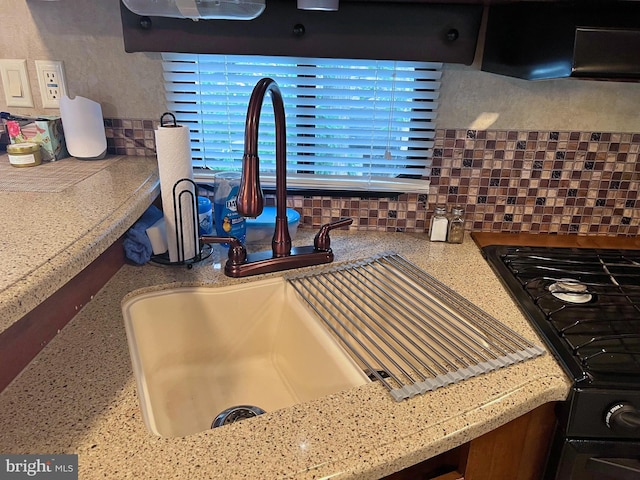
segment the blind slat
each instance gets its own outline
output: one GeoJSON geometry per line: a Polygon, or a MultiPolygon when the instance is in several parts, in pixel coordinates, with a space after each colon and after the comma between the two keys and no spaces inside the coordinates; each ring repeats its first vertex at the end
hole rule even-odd
{"type": "MultiPolygon", "coordinates": [[[[178,122],[190,127],[193,165],[207,170],[198,174],[205,178],[208,170],[240,170],[244,144],[244,126],[249,98],[256,82],[266,76],[274,78],[280,87],[285,105],[287,140],[288,185],[319,189],[363,189],[384,190],[401,186],[406,191],[428,192],[428,181],[398,176],[426,176],[429,171],[442,66],[438,63],[271,57],[209,55],[164,53],[163,64],[167,106],[176,116],[178,122]]],[[[275,129],[271,101],[268,95],[262,108],[258,146],[263,185],[267,185],[275,167],[275,129]]]]}
{"type": "MultiPolygon", "coordinates": [[[[168,102],[167,106],[176,113],[176,118],[183,122],[196,124],[202,122],[206,126],[207,122],[215,124],[225,121],[231,121],[237,124],[244,125],[246,117],[246,106],[235,108],[221,108],[216,111],[198,109],[195,105],[187,111],[182,105],[168,102]]],[[[436,111],[394,112],[392,122],[396,123],[401,121],[405,127],[416,128],[424,128],[425,120],[432,120],[436,118],[436,111]]],[[[364,125],[363,119],[367,119],[367,124],[371,125],[372,112],[364,110],[348,110],[349,121],[356,125],[364,125]]],[[[302,124],[316,124],[312,120],[318,116],[311,114],[314,112],[307,112],[303,115],[286,114],[287,123],[302,124]]],[[[339,111],[333,111],[331,116],[322,115],[326,125],[337,124],[340,119],[339,111]]],[[[270,120],[273,125],[273,116],[264,110],[260,121],[266,125],[270,120]]]]}

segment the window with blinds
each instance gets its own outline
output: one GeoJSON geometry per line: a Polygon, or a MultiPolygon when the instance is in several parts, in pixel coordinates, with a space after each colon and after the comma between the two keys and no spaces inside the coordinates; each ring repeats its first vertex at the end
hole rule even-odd
{"type": "MultiPolygon", "coordinates": [[[[240,56],[162,53],[167,106],[176,116],[179,123],[190,126],[192,157],[197,181],[208,181],[216,170],[241,170],[246,112],[252,89],[260,78],[271,77],[278,83],[284,99],[287,130],[287,179],[289,188],[361,191],[428,192],[428,175],[435,131],[435,122],[442,63],[276,57],[240,56]]],[[[259,131],[259,149],[261,182],[265,187],[274,182],[275,162],[275,131],[271,101],[268,95],[262,109],[259,131]]]]}

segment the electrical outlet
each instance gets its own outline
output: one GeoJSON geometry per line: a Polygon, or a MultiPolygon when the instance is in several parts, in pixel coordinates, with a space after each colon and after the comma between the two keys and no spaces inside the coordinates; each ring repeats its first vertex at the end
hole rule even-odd
{"type": "Polygon", "coordinates": [[[59,99],[67,93],[62,61],[36,60],[35,64],[41,95],[43,108],[59,108],[59,99]]]}

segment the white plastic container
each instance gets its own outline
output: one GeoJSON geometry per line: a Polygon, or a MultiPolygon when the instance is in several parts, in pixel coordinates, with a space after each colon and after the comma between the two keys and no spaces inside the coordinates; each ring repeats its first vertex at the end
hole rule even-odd
{"type": "Polygon", "coordinates": [[[265,0],[149,0],[123,0],[126,7],[136,14],[146,16],[157,16],[177,18],[189,18],[194,20],[205,19],[250,20],[259,16],[265,9],[265,0]]]}
{"type": "Polygon", "coordinates": [[[104,158],[107,150],[107,142],[101,106],[98,102],[79,96],[72,99],[64,95],[60,99],[60,112],[68,151],[74,158],[89,160],[104,158]]]}

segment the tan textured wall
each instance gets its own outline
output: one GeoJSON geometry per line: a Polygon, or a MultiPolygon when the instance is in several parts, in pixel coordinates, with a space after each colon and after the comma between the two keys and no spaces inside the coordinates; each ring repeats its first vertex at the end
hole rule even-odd
{"type": "MultiPolygon", "coordinates": [[[[40,59],[63,60],[69,96],[81,95],[101,102],[105,117],[144,118],[158,119],[164,110],[160,54],[125,53],[123,43],[118,0],[63,0],[53,1],[31,0],[0,0],[0,58],[27,58],[36,113],[56,114],[58,110],[42,109],[34,62],[40,59]]],[[[20,109],[6,106],[3,91],[0,96],[0,109],[20,114],[35,113],[30,109],[20,109]]]]}
{"type": "MultiPolygon", "coordinates": [[[[34,68],[34,60],[41,59],[63,60],[70,96],[82,95],[102,103],[104,117],[156,119],[164,110],[160,59],[158,54],[126,54],[123,45],[118,0],[0,0],[0,58],[27,58],[32,89],[36,106],[35,110],[8,108],[0,91],[0,109],[22,114],[41,113],[56,114],[55,110],[42,110],[34,68]]],[[[636,112],[640,102],[640,84],[631,83],[561,80],[530,82],[484,73],[473,67],[448,65],[444,74],[438,124],[442,128],[566,130],[624,132],[640,132],[640,116],[636,112]]]]}
{"type": "Polygon", "coordinates": [[[537,81],[529,81],[483,72],[474,67],[447,64],[443,77],[438,123],[439,128],[503,129],[522,130],[570,130],[577,131],[640,132],[640,83],[577,80],[569,78],[537,81]]]}

